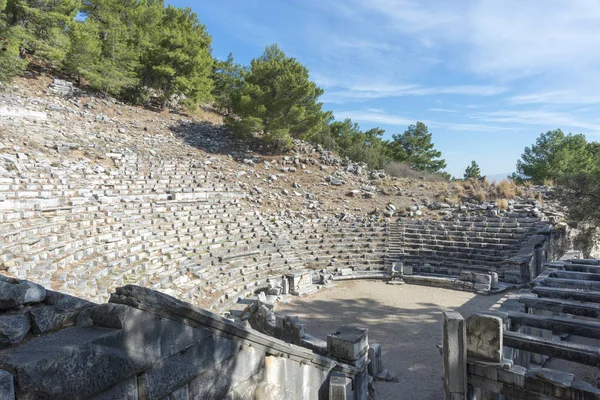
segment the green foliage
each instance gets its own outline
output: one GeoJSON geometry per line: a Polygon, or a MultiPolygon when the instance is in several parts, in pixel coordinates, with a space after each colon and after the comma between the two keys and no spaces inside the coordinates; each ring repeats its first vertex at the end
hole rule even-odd
{"type": "Polygon", "coordinates": [[[571,175],[577,172],[588,172],[594,167],[596,158],[600,150],[598,143],[587,143],[585,136],[581,134],[574,135],[570,134],[566,135],[559,129],[540,135],[531,147],[526,147],[521,157],[517,162],[516,171],[511,178],[519,183],[529,179],[536,184],[543,184],[548,181],[555,181],[563,175],[571,175]]]}
{"type": "Polygon", "coordinates": [[[432,135],[425,124],[418,121],[416,125],[410,125],[406,131],[400,135],[393,135],[393,140],[388,147],[388,153],[393,160],[400,162],[407,162],[413,169],[430,172],[439,172],[446,167],[446,163],[444,159],[439,159],[441,152],[434,149],[434,145],[431,141],[432,135]]]}
{"type": "Polygon", "coordinates": [[[231,98],[232,111],[243,121],[252,121],[240,124],[232,123],[234,118],[227,118],[229,125],[240,133],[250,133],[239,131],[240,127],[247,127],[251,126],[258,131],[262,131],[264,143],[271,146],[275,150],[285,150],[285,148],[279,148],[275,145],[290,143],[290,137],[303,138],[308,138],[319,130],[328,115],[321,110],[322,104],[317,101],[323,92],[315,83],[309,80],[309,74],[306,68],[293,58],[289,57],[276,45],[271,45],[266,48],[262,56],[253,60],[248,70],[243,76],[243,80],[240,86],[233,91],[231,98]]]}
{"type": "MultiPolygon", "coordinates": [[[[100,42],[100,52],[99,57],[88,60],[86,67],[88,72],[85,77],[93,87],[98,88],[106,94],[118,95],[125,87],[139,85],[139,78],[136,72],[140,67],[140,55],[146,52],[142,45],[146,43],[140,40],[140,32],[144,23],[142,17],[147,3],[134,0],[86,0],[83,9],[87,17],[85,23],[97,26],[100,42]]],[[[148,20],[147,29],[154,29],[156,24],[148,20]]]]}
{"type": "Polygon", "coordinates": [[[79,81],[83,77],[91,77],[94,73],[93,66],[99,59],[101,55],[101,43],[99,37],[99,32],[97,24],[90,20],[83,22],[77,22],[73,23],[69,32],[71,46],[65,57],[63,64],[64,70],[68,73],[78,77],[79,81]]]}
{"type": "Polygon", "coordinates": [[[5,8],[6,20],[10,26],[23,28],[15,37],[19,39],[21,52],[29,54],[39,60],[54,62],[61,62],[69,46],[68,29],[79,7],[79,0],[7,0],[5,8]]]}
{"type": "Polygon", "coordinates": [[[475,178],[473,179],[478,179],[481,177],[481,173],[479,165],[473,160],[469,166],[467,166],[464,175],[464,179],[475,178]]]}
{"type": "Polygon", "coordinates": [[[232,104],[231,99],[232,93],[238,89],[242,82],[245,67],[235,62],[232,53],[229,53],[227,60],[223,61],[215,60],[213,67],[212,78],[214,86],[212,92],[214,98],[214,102],[217,109],[226,114],[230,114],[232,111],[232,104]]]}
{"type": "Polygon", "coordinates": [[[209,99],[212,86],[210,76],[213,63],[210,46],[212,38],[207,34],[205,26],[200,23],[197,15],[188,8],[183,9],[169,6],[164,10],[161,22],[157,25],[158,33],[158,39],[155,45],[151,46],[144,60],[144,72],[141,77],[145,84],[160,91],[163,96],[163,104],[175,95],[185,95],[189,103],[196,104],[203,100],[209,99]]]}
{"type": "Polygon", "coordinates": [[[569,223],[572,227],[576,228],[580,231],[576,236],[574,242],[575,248],[583,251],[586,257],[589,257],[592,249],[597,242],[599,237],[600,217],[600,159],[597,158],[587,170],[561,175],[557,182],[557,193],[562,205],[566,207],[569,223]]]}
{"type": "Polygon", "coordinates": [[[372,168],[382,168],[389,160],[385,153],[385,147],[386,143],[382,138],[385,131],[379,128],[373,128],[364,132],[360,130],[358,124],[354,123],[348,118],[344,121],[333,122],[329,125],[330,137],[336,142],[336,149],[341,155],[349,158],[355,162],[363,162],[372,168]]]}
{"type": "Polygon", "coordinates": [[[0,17],[0,81],[6,81],[23,71],[27,64],[26,60],[20,55],[20,36],[23,32],[23,28],[10,26],[0,17]]]}

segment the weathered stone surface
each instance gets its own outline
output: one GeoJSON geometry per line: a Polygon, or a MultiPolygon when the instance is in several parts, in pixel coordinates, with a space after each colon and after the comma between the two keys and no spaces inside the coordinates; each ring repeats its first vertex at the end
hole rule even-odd
{"type": "Polygon", "coordinates": [[[341,374],[334,373],[330,378],[329,391],[329,400],[350,400],[354,399],[354,393],[352,389],[352,380],[345,376],[341,374]]]}
{"type": "Polygon", "coordinates": [[[73,324],[77,318],[78,314],[77,310],[71,311],[58,311],[55,307],[49,306],[34,307],[30,311],[31,318],[33,323],[33,329],[35,333],[44,333],[59,329],[66,326],[73,324]]]}
{"type": "Polygon", "coordinates": [[[121,382],[107,390],[97,395],[90,398],[89,400],[117,400],[115,399],[124,400],[138,400],[138,395],[137,376],[134,376],[122,382],[121,382]]]}
{"type": "Polygon", "coordinates": [[[119,308],[119,313],[123,311],[122,330],[112,335],[99,339],[96,343],[108,346],[126,349],[127,351],[142,352],[157,359],[165,359],[185,349],[209,336],[210,332],[206,329],[195,328],[167,319],[162,318],[151,313],[128,307],[124,309],[119,308]]]}
{"type": "Polygon", "coordinates": [[[29,319],[26,315],[20,314],[15,315],[0,315],[0,348],[7,347],[20,342],[27,335],[31,328],[29,319]]]}
{"type": "Polygon", "coordinates": [[[368,336],[367,329],[354,327],[355,326],[344,325],[335,332],[327,336],[327,345],[329,350],[334,357],[345,360],[352,361],[359,360],[365,355],[368,350],[368,336]]]}
{"type": "Polygon", "coordinates": [[[15,400],[14,393],[14,380],[12,374],[4,370],[0,370],[0,399],[5,400],[15,400]]]}
{"type": "Polygon", "coordinates": [[[467,392],[467,346],[465,321],[459,312],[452,311],[443,311],[443,380],[446,399],[464,399],[467,392]]]}
{"type": "Polygon", "coordinates": [[[123,329],[123,321],[125,320],[127,311],[131,309],[131,307],[119,304],[106,303],[106,304],[95,305],[81,312],[78,318],[77,324],[80,326],[93,326],[91,325],[115,329],[123,329]]]}
{"type": "Polygon", "coordinates": [[[500,363],[502,361],[503,339],[502,333],[503,327],[502,319],[496,316],[492,316],[480,314],[475,314],[468,318],[466,330],[467,332],[467,353],[469,357],[487,361],[500,363]]]}
{"type": "Polygon", "coordinates": [[[92,344],[93,339],[109,335],[113,331],[101,328],[68,328],[55,334],[34,339],[5,356],[0,356],[0,363],[14,371],[18,377],[18,395],[20,399],[58,398],[85,399],[117,384],[124,379],[135,375],[151,366],[156,361],[145,354],[122,349],[92,344]]]}
{"type": "Polygon", "coordinates": [[[16,279],[8,278],[0,275],[0,310],[12,308],[25,304],[42,302],[46,296],[46,290],[41,286],[28,281],[20,281],[16,279]]]}
{"type": "Polygon", "coordinates": [[[220,399],[225,397],[231,388],[231,378],[222,372],[215,370],[210,370],[190,381],[189,386],[189,394],[191,399],[220,399]]]}
{"type": "Polygon", "coordinates": [[[189,391],[188,386],[187,384],[182,387],[176,390],[164,398],[163,400],[189,400],[189,391]]]}

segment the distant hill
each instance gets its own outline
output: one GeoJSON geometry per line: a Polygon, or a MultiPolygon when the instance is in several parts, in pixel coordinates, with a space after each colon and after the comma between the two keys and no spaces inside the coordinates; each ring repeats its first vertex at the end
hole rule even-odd
{"type": "Polygon", "coordinates": [[[486,175],[488,181],[490,182],[494,181],[499,182],[505,179],[507,179],[508,176],[512,174],[512,172],[507,172],[505,173],[501,173],[490,175],[486,175]]]}

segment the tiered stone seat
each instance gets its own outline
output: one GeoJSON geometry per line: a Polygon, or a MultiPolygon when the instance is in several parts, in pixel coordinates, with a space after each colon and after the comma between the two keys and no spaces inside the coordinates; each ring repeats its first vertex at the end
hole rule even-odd
{"type": "Polygon", "coordinates": [[[441,274],[459,275],[462,270],[481,272],[502,272],[502,264],[521,248],[524,238],[536,232],[544,224],[537,218],[482,217],[462,217],[448,221],[419,221],[412,223],[401,221],[390,225],[389,250],[386,265],[399,261],[417,268],[421,272],[441,274]]]}
{"type": "MultiPolygon", "coordinates": [[[[141,284],[184,297],[191,296],[184,291],[198,286],[199,278],[193,271],[206,264],[216,269],[225,258],[232,258],[239,249],[260,249],[265,253],[274,247],[265,246],[264,230],[259,215],[243,211],[239,202],[240,193],[210,176],[210,172],[173,162],[159,165],[125,162],[120,167],[107,173],[89,170],[68,174],[60,170],[56,174],[32,170],[18,177],[0,177],[0,259],[2,269],[14,276],[35,280],[50,287],[94,300],[106,300],[107,293],[116,286],[128,283],[141,284]]],[[[223,285],[223,277],[218,280],[205,280],[204,285],[223,285]]]]}
{"type": "Polygon", "coordinates": [[[286,255],[286,259],[300,268],[337,270],[350,268],[354,271],[367,271],[383,269],[386,249],[386,224],[348,223],[334,221],[312,220],[287,223],[274,223],[272,229],[278,241],[278,247],[286,255]]]}

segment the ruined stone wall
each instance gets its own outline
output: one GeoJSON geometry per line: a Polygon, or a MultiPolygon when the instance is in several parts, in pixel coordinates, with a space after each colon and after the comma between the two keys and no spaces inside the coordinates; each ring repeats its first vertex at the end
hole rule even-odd
{"type": "Polygon", "coordinates": [[[367,399],[366,384],[360,393],[353,383],[366,374],[366,362],[359,368],[262,334],[161,293],[135,286],[124,286],[113,293],[109,303],[99,305],[66,295],[48,291],[34,283],[1,278],[0,287],[0,399],[68,398],[73,399],[160,399],[165,398],[188,399],[237,398],[268,399],[327,399],[330,392],[330,376],[334,375],[333,389],[337,380],[349,379],[351,389],[345,399],[367,399]]]}

